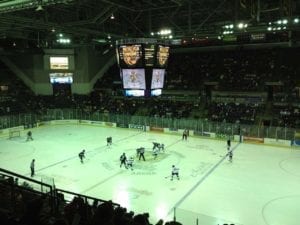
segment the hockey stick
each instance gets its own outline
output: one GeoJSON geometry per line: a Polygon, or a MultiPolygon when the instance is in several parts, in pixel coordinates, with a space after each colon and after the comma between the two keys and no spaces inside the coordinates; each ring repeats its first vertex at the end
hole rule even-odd
{"type": "Polygon", "coordinates": [[[165,179],[169,178],[170,177],[172,176],[170,175],[168,176],[166,176],[165,179]]]}

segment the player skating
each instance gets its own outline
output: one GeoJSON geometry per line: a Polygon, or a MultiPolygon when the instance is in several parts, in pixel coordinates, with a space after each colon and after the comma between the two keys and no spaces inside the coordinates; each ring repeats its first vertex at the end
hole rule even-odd
{"type": "Polygon", "coordinates": [[[107,137],[106,141],[107,139],[107,146],[108,146],[112,145],[112,137],[107,137]]]}
{"type": "Polygon", "coordinates": [[[82,150],[78,155],[80,159],[80,162],[83,163],[83,159],[85,158],[85,150],[82,150]]]}
{"type": "Polygon", "coordinates": [[[152,153],[154,157],[154,159],[156,159],[158,155],[159,151],[159,150],[160,149],[157,148],[153,149],[152,153]]]}
{"type": "Polygon", "coordinates": [[[158,148],[158,147],[160,144],[156,142],[153,142],[153,146],[152,150],[153,150],[157,148],[158,148]]]}
{"type": "Polygon", "coordinates": [[[121,168],[123,164],[127,170],[128,168],[126,164],[127,158],[125,153],[123,153],[120,157],[120,168],[121,168]]]}
{"type": "Polygon", "coordinates": [[[232,150],[230,150],[227,155],[228,155],[229,161],[230,162],[232,162],[233,154],[232,150]]]}
{"type": "Polygon", "coordinates": [[[179,168],[175,167],[175,165],[172,165],[171,182],[173,180],[173,176],[176,176],[179,181],[179,168]]]}
{"type": "Polygon", "coordinates": [[[145,154],[145,148],[143,147],[141,147],[137,149],[137,153],[139,156],[139,160],[142,158],[145,162],[144,152],[145,154]]]}
{"type": "Polygon", "coordinates": [[[27,133],[27,137],[26,141],[32,140],[33,142],[32,133],[33,132],[29,131],[27,133]]]}
{"type": "Polygon", "coordinates": [[[188,132],[188,130],[186,129],[183,131],[182,140],[187,140],[188,132]]]}
{"type": "Polygon", "coordinates": [[[35,159],[32,159],[30,166],[31,172],[31,176],[32,178],[35,174],[35,159]]]}
{"type": "Polygon", "coordinates": [[[126,164],[127,166],[127,168],[131,168],[132,171],[133,169],[133,163],[134,159],[135,158],[131,157],[127,160],[126,164]]]}
{"type": "Polygon", "coordinates": [[[164,144],[156,143],[158,142],[153,142],[153,146],[152,150],[154,151],[156,149],[160,150],[159,151],[163,150],[164,152],[164,144]]]}
{"type": "Polygon", "coordinates": [[[231,146],[231,142],[230,137],[227,141],[227,147],[230,148],[231,146]]]}
{"type": "Polygon", "coordinates": [[[164,145],[162,142],[159,147],[160,152],[161,150],[164,151],[165,150],[164,145]]]}

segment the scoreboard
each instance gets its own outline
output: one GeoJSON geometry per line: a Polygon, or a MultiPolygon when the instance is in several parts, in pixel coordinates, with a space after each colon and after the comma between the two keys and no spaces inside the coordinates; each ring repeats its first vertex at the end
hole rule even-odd
{"type": "Polygon", "coordinates": [[[155,62],[155,45],[153,44],[147,44],[144,46],[145,60],[144,58],[145,62],[145,66],[148,67],[153,67],[155,62]]]}
{"type": "Polygon", "coordinates": [[[170,48],[168,43],[153,39],[146,39],[142,38],[140,39],[128,39],[117,41],[116,48],[117,56],[117,60],[120,70],[120,75],[123,85],[125,96],[141,96],[145,97],[152,96],[156,96],[161,95],[164,84],[166,73],[166,69],[170,53],[170,48]]]}
{"type": "Polygon", "coordinates": [[[169,57],[169,47],[165,46],[163,46],[159,45],[158,48],[157,55],[156,53],[157,59],[157,65],[160,67],[166,67],[167,62],[169,57]]]}
{"type": "Polygon", "coordinates": [[[142,63],[143,58],[142,47],[141,45],[121,45],[123,46],[119,46],[119,60],[121,67],[130,67],[134,68],[135,67],[142,67],[143,64],[142,63]]]}

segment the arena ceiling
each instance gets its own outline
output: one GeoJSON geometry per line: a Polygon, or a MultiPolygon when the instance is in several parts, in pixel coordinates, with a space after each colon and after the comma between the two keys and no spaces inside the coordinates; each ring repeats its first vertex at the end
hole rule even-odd
{"type": "Polygon", "coordinates": [[[219,32],[222,26],[229,23],[236,23],[242,21],[255,26],[282,18],[291,18],[300,14],[300,0],[0,0],[0,38],[4,39],[9,38],[28,40],[37,42],[42,45],[56,39],[58,34],[61,33],[72,39],[72,43],[83,44],[88,43],[92,41],[100,43],[104,43],[110,40],[125,38],[146,37],[151,37],[151,32],[156,33],[162,29],[171,29],[173,38],[177,38],[186,37],[194,35],[204,35],[215,34],[219,32]],[[114,19],[111,18],[113,14],[114,19]]]}

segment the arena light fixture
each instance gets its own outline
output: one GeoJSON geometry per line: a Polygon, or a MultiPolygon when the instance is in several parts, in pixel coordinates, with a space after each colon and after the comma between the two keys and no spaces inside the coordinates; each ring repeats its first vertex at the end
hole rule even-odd
{"type": "Polygon", "coordinates": [[[244,23],[240,23],[236,26],[240,29],[247,28],[248,26],[248,24],[244,23]]]}
{"type": "Polygon", "coordinates": [[[71,42],[72,41],[68,38],[61,38],[57,39],[57,42],[61,44],[70,44],[71,42]]]}
{"type": "Polygon", "coordinates": [[[158,34],[163,35],[168,35],[172,33],[173,32],[169,29],[162,29],[162,31],[161,29],[159,33],[158,31],[158,34]]]}

